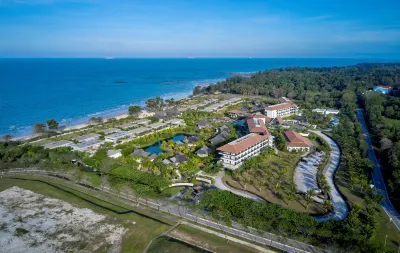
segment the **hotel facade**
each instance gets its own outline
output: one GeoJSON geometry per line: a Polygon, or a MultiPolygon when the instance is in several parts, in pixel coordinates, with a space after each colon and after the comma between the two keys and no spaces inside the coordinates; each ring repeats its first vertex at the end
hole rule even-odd
{"type": "Polygon", "coordinates": [[[284,117],[289,116],[295,114],[297,114],[299,110],[298,106],[292,102],[286,102],[278,104],[269,106],[265,108],[265,115],[271,118],[284,117]]]}
{"type": "Polygon", "coordinates": [[[251,133],[240,138],[225,145],[220,147],[217,149],[221,156],[220,160],[222,161],[224,167],[228,169],[234,170],[238,168],[242,165],[245,160],[258,155],[265,149],[273,146],[273,136],[268,133],[261,135],[255,133],[251,133]]]}

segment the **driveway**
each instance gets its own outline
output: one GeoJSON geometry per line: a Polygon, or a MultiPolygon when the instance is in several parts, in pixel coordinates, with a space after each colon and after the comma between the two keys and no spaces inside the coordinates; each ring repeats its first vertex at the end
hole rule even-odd
{"type": "Polygon", "coordinates": [[[375,155],[370,137],[366,124],[363,114],[363,110],[359,109],[357,111],[357,118],[361,125],[365,140],[368,144],[368,155],[369,159],[373,162],[374,168],[372,173],[372,177],[374,185],[378,193],[384,195],[385,198],[383,202],[380,203],[386,213],[396,226],[399,231],[400,229],[400,215],[393,206],[387,193],[385,182],[381,173],[380,165],[378,160],[375,155]]]}
{"type": "Polygon", "coordinates": [[[327,141],[327,142],[331,148],[331,152],[329,160],[326,167],[323,171],[323,173],[327,181],[331,188],[330,193],[331,199],[334,209],[329,215],[323,216],[315,217],[317,221],[326,221],[330,219],[337,220],[342,220],[348,216],[349,210],[348,206],[346,202],[334,183],[334,175],[340,164],[341,153],[340,149],[334,140],[319,131],[311,131],[318,135],[327,141]]]}
{"type": "Polygon", "coordinates": [[[245,191],[241,191],[225,185],[222,179],[225,174],[225,171],[220,171],[216,177],[214,177],[215,182],[214,184],[218,189],[225,190],[229,191],[237,195],[244,197],[260,202],[266,202],[265,200],[251,193],[245,191]]]}

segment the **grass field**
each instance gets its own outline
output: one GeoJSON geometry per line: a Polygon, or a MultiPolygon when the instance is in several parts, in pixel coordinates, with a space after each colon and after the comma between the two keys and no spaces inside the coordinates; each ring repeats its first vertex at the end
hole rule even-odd
{"type": "Polygon", "coordinates": [[[292,193],[291,191],[295,168],[302,155],[298,153],[280,152],[277,154],[262,154],[262,161],[258,166],[263,172],[260,174],[251,169],[244,172],[239,176],[235,176],[225,175],[222,180],[232,187],[241,190],[253,193],[272,203],[301,212],[316,214],[323,214],[325,211],[321,205],[316,203],[311,203],[306,210],[307,205],[303,195],[296,194],[294,199],[290,201],[286,197],[292,193]],[[282,168],[286,168],[286,172],[282,175],[279,174],[282,168]],[[278,182],[280,182],[278,191],[276,186],[278,182]]]}
{"type": "MultiPolygon", "coordinates": [[[[393,252],[397,252],[399,248],[400,242],[400,233],[392,222],[390,222],[389,218],[381,207],[382,206],[377,206],[378,215],[376,216],[378,224],[378,231],[376,236],[378,240],[384,243],[386,234],[387,236],[387,248],[393,252]]],[[[347,173],[343,168],[339,168],[336,174],[335,181],[341,193],[346,197],[348,202],[352,204],[358,204],[364,207],[365,203],[360,195],[357,191],[351,189],[350,184],[347,173]]]]}
{"type": "MultiPolygon", "coordinates": [[[[55,184],[51,180],[36,181],[21,179],[2,178],[0,181],[0,191],[7,189],[13,186],[17,186],[29,190],[54,198],[59,199],[78,206],[90,209],[97,213],[113,217],[115,224],[119,224],[128,230],[125,234],[123,239],[121,252],[143,252],[151,239],[160,235],[170,228],[173,223],[169,224],[165,219],[153,215],[149,216],[141,211],[135,210],[118,202],[107,200],[105,202],[101,196],[92,196],[83,192],[77,188],[69,187],[59,184],[55,184]]],[[[107,249],[100,249],[99,252],[107,252],[107,249]]]]}
{"type": "MultiPolygon", "coordinates": [[[[148,209],[137,209],[120,202],[114,197],[104,193],[94,193],[89,191],[83,190],[79,187],[66,184],[64,180],[30,176],[15,176],[0,178],[0,191],[16,186],[47,196],[65,201],[78,207],[90,209],[97,213],[109,216],[114,220],[115,224],[121,225],[128,230],[124,236],[121,249],[121,252],[143,252],[153,238],[158,238],[153,241],[147,252],[208,252],[208,251],[192,246],[195,245],[209,249],[215,252],[249,253],[257,251],[249,247],[229,241],[216,235],[210,234],[185,225],[180,225],[170,232],[172,236],[189,242],[189,244],[163,236],[159,237],[169,229],[178,222],[173,218],[171,219],[155,211],[148,209]]],[[[107,252],[107,248],[101,248],[96,252],[107,252]]],[[[174,188],[174,192],[181,189],[182,188],[174,188]]]]}
{"type": "Polygon", "coordinates": [[[165,236],[163,236],[154,240],[151,245],[146,252],[147,253],[207,253],[212,252],[207,250],[206,250],[173,238],[165,236]]]}
{"type": "Polygon", "coordinates": [[[171,231],[170,231],[168,235],[178,238],[187,242],[194,245],[210,250],[214,252],[223,253],[253,253],[258,252],[257,250],[235,242],[230,241],[224,238],[220,237],[201,231],[189,226],[184,225],[180,225],[171,231]]]}

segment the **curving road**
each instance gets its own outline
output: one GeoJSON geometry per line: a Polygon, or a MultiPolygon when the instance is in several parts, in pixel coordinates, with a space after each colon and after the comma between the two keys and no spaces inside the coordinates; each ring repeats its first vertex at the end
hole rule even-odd
{"type": "Polygon", "coordinates": [[[342,220],[348,216],[349,210],[348,206],[346,202],[334,183],[334,177],[335,173],[338,168],[340,163],[341,153],[340,149],[336,142],[332,139],[319,131],[311,131],[324,139],[328,143],[331,148],[331,152],[330,157],[326,166],[323,173],[327,181],[331,188],[330,192],[331,200],[334,208],[332,212],[327,215],[323,216],[315,217],[317,221],[326,221],[331,219],[336,220],[342,220]]]}
{"type": "Polygon", "coordinates": [[[266,202],[265,200],[261,198],[256,195],[249,192],[245,191],[238,190],[228,186],[222,181],[222,179],[225,174],[225,172],[224,171],[220,171],[216,177],[214,177],[215,182],[214,184],[218,189],[222,190],[226,190],[231,192],[237,195],[254,200],[260,202],[266,202]]]}
{"type": "Polygon", "coordinates": [[[357,109],[357,118],[361,125],[363,133],[364,133],[365,139],[368,144],[368,155],[369,159],[373,162],[374,168],[372,173],[372,177],[374,185],[378,193],[384,195],[385,198],[383,202],[380,203],[382,207],[389,217],[394,223],[398,230],[400,230],[400,215],[393,206],[387,193],[387,188],[386,190],[385,182],[381,173],[380,165],[378,160],[373,149],[372,143],[366,124],[363,114],[363,112],[361,109],[357,109]]]}

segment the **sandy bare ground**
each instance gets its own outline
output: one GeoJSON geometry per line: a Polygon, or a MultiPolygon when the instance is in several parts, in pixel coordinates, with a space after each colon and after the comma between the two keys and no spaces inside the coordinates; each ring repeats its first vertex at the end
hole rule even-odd
{"type": "Polygon", "coordinates": [[[13,187],[1,192],[0,193],[0,252],[14,253],[19,252],[92,252],[100,249],[104,249],[108,248],[108,252],[118,252],[125,230],[122,225],[116,223],[112,218],[98,214],[89,209],[77,207],[66,202],[39,194],[17,187],[13,187]]]}

